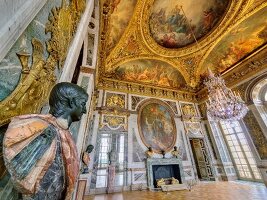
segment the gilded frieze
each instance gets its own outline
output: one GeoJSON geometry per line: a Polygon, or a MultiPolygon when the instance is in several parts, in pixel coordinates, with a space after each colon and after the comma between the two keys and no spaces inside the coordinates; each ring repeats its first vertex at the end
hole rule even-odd
{"type": "Polygon", "coordinates": [[[176,100],[184,100],[194,102],[196,101],[196,97],[194,93],[185,91],[180,91],[169,89],[157,87],[149,86],[145,86],[141,84],[135,83],[129,83],[122,81],[111,80],[104,78],[98,84],[98,88],[107,90],[116,91],[134,94],[140,95],[160,98],[164,98],[176,100]]]}

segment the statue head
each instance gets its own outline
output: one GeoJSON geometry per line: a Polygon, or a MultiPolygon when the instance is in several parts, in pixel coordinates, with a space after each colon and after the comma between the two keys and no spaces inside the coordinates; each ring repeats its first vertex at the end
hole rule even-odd
{"type": "Polygon", "coordinates": [[[148,150],[152,152],[152,147],[148,147],[148,150]]]}
{"type": "Polygon", "coordinates": [[[90,145],[87,146],[86,151],[87,153],[91,153],[93,151],[94,147],[91,143],[90,145]]]}
{"type": "Polygon", "coordinates": [[[69,125],[73,122],[75,121],[79,121],[84,113],[86,113],[86,103],[88,99],[88,95],[84,89],[77,85],[67,82],[63,82],[56,84],[53,88],[50,93],[49,102],[50,108],[49,113],[53,115],[54,117],[58,118],[60,117],[67,120],[69,125]]]}
{"type": "Polygon", "coordinates": [[[177,151],[177,146],[174,146],[174,150],[177,151]]]}

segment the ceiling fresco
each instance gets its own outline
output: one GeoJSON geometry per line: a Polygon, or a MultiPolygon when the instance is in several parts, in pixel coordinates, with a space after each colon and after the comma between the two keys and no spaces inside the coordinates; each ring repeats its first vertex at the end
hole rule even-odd
{"type": "Polygon", "coordinates": [[[179,89],[186,87],[186,83],[183,77],[179,71],[169,64],[161,61],[153,60],[140,59],[140,60],[131,61],[121,65],[116,68],[111,72],[107,75],[110,77],[120,80],[133,82],[137,82],[145,84],[150,84],[161,87],[168,87],[172,88],[179,89]]]}
{"type": "Polygon", "coordinates": [[[199,40],[211,31],[219,22],[224,15],[228,7],[229,0],[205,0],[207,1],[199,0],[167,0],[169,1],[156,0],[153,5],[152,10],[149,21],[149,25],[151,34],[157,43],[164,47],[169,48],[176,48],[183,47],[187,45],[195,42],[194,35],[198,41],[199,40]]]}
{"type": "Polygon", "coordinates": [[[108,52],[114,47],[121,37],[129,22],[133,14],[133,13],[136,3],[137,0],[113,0],[110,5],[110,26],[108,40],[107,48],[107,52],[108,52]]]}
{"type": "Polygon", "coordinates": [[[133,1],[127,0],[120,0],[116,1],[106,0],[101,3],[102,12],[101,21],[102,26],[100,31],[101,37],[100,41],[99,64],[97,79],[97,86],[127,92],[144,92],[148,95],[168,95],[173,97],[190,95],[195,94],[203,88],[202,81],[208,66],[216,73],[224,73],[227,69],[235,68],[247,58],[266,45],[267,39],[267,1],[251,0],[193,0],[137,0],[133,1]],[[194,42],[193,35],[189,32],[191,27],[198,42],[194,42]],[[142,90],[139,85],[144,86],[142,90]]]}
{"type": "Polygon", "coordinates": [[[240,60],[250,54],[263,45],[267,42],[267,6],[259,11],[237,25],[233,27],[229,33],[225,35],[213,49],[205,60],[202,70],[206,72],[207,66],[213,70],[221,73],[230,68],[234,64],[235,64],[240,60]]]}

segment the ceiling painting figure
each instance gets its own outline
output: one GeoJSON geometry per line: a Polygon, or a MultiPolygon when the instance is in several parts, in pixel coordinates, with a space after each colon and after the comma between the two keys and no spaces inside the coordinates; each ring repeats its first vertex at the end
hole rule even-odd
{"type": "MultiPolygon", "coordinates": [[[[248,55],[252,53],[267,42],[267,6],[258,12],[234,27],[232,29],[228,34],[224,36],[218,44],[213,48],[211,52],[205,60],[202,66],[208,67],[220,73],[221,73],[228,69],[242,59],[248,55]]],[[[207,68],[203,69],[203,73],[207,68]]]]}
{"type": "Polygon", "coordinates": [[[110,30],[108,38],[107,51],[110,52],[115,46],[119,41],[128,25],[131,18],[133,14],[136,3],[136,0],[113,0],[111,4],[111,9],[110,14],[111,12],[110,21],[110,30]]]}
{"type": "Polygon", "coordinates": [[[121,65],[114,69],[109,75],[109,77],[115,78],[119,80],[134,82],[138,82],[144,84],[151,84],[155,86],[167,87],[176,88],[181,88],[186,86],[186,83],[183,77],[179,71],[169,64],[162,61],[143,59],[131,61],[121,65]]]}
{"type": "Polygon", "coordinates": [[[149,24],[151,34],[155,41],[162,46],[168,48],[178,48],[186,46],[195,42],[194,35],[198,41],[199,40],[210,32],[220,21],[224,15],[228,7],[229,0],[182,0],[179,1],[175,0],[161,1],[163,0],[156,0],[152,8],[149,24]]]}

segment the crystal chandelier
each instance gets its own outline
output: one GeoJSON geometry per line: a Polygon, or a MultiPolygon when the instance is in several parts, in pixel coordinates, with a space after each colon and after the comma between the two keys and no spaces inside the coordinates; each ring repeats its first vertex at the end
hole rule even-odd
{"type": "Polygon", "coordinates": [[[204,82],[208,89],[208,94],[209,100],[210,101],[206,102],[207,108],[207,115],[209,120],[215,121],[219,121],[223,120],[227,121],[232,120],[239,120],[245,116],[248,110],[248,109],[244,102],[241,98],[239,94],[237,94],[230,89],[226,87],[224,80],[219,76],[215,76],[211,71],[212,70],[208,69],[209,73],[208,79],[204,82]]]}
{"type": "MultiPolygon", "coordinates": [[[[208,67],[208,69],[209,75],[207,80],[203,83],[207,86],[208,90],[208,94],[209,100],[210,101],[206,102],[207,108],[207,115],[209,120],[214,121],[219,121],[226,120],[224,121],[235,120],[239,120],[243,118],[246,114],[248,110],[247,106],[246,106],[244,101],[242,99],[239,94],[237,94],[226,87],[224,80],[219,76],[215,76],[211,71],[208,67]]],[[[183,13],[186,18],[187,23],[189,24],[190,30],[192,34],[197,45],[199,46],[199,44],[197,40],[191,25],[191,21],[189,20],[188,19],[184,11],[182,6],[181,5],[181,9],[183,13]]]]}

